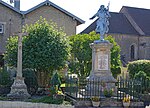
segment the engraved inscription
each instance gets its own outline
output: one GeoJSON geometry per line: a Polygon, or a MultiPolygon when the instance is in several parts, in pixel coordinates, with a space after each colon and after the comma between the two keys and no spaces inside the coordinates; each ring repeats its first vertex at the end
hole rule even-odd
{"type": "Polygon", "coordinates": [[[98,55],[98,70],[108,70],[108,55],[106,54],[102,54],[102,53],[98,55]]]}

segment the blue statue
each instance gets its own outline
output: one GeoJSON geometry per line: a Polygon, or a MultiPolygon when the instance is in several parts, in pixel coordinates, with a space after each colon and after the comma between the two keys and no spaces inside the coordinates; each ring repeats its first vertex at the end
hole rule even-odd
{"type": "Polygon", "coordinates": [[[98,19],[97,21],[96,32],[99,33],[100,33],[100,41],[104,41],[104,37],[105,33],[108,33],[109,27],[108,29],[109,24],[109,21],[108,21],[110,17],[109,10],[109,5],[108,3],[107,10],[104,5],[101,5],[97,13],[92,17],[89,19],[94,19],[97,15],[98,19]]]}

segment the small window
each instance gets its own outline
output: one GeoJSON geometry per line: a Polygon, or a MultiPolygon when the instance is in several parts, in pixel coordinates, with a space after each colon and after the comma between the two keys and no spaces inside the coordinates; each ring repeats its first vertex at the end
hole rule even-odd
{"type": "Polygon", "coordinates": [[[1,34],[4,33],[4,24],[0,24],[0,32],[1,34]]]}
{"type": "Polygon", "coordinates": [[[135,58],[135,46],[133,45],[131,45],[131,55],[130,53],[131,60],[134,60],[135,58]]]}
{"type": "Polygon", "coordinates": [[[4,66],[4,58],[3,57],[5,56],[1,55],[0,56],[0,68],[4,66]]]}

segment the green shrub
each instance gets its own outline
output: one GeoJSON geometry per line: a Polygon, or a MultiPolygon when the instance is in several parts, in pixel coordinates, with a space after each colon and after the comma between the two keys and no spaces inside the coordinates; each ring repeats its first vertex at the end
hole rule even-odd
{"type": "Polygon", "coordinates": [[[135,73],[134,78],[137,79],[146,79],[147,76],[145,72],[141,71],[137,72],[139,73],[135,73]]]}
{"type": "Polygon", "coordinates": [[[52,96],[56,95],[58,92],[58,91],[60,88],[61,83],[60,78],[57,72],[58,71],[54,72],[54,73],[50,81],[50,89],[49,87],[50,94],[48,95],[52,96]]]}
{"type": "Polygon", "coordinates": [[[12,82],[12,81],[9,74],[5,69],[1,69],[0,74],[0,86],[11,86],[12,82]]]}
{"type": "Polygon", "coordinates": [[[116,66],[116,67],[111,66],[111,71],[112,73],[114,78],[117,78],[117,74],[118,76],[120,72],[121,74],[121,67],[120,66],[116,66]]]}
{"type": "Polygon", "coordinates": [[[138,60],[136,61],[130,62],[128,65],[128,71],[131,79],[132,78],[133,78],[135,74],[139,72],[139,71],[143,71],[148,75],[146,76],[150,77],[150,60],[138,60]]]}
{"type": "MultiPolygon", "coordinates": [[[[140,88],[142,93],[147,92],[149,91],[150,85],[150,79],[146,74],[145,72],[141,71],[140,71],[134,75],[134,80],[135,78],[138,82],[139,80],[140,85],[141,83],[141,88],[140,88]]],[[[135,86],[135,88],[136,88],[136,87],[135,86]]]]}
{"type": "Polygon", "coordinates": [[[7,72],[5,68],[1,69],[0,70],[0,94],[1,96],[5,96],[6,94],[10,93],[11,88],[10,88],[13,82],[13,80],[11,80],[9,72],[7,72]]]}
{"type": "Polygon", "coordinates": [[[30,101],[33,102],[38,103],[42,103],[55,104],[62,104],[64,100],[60,98],[58,99],[56,98],[55,100],[53,97],[49,96],[45,96],[45,97],[38,99],[34,99],[30,101]]]}
{"type": "Polygon", "coordinates": [[[60,87],[61,84],[60,77],[57,72],[58,71],[54,72],[54,76],[53,74],[52,78],[50,82],[52,86],[53,84],[54,86],[58,85],[60,87]]]}
{"type": "MultiPolygon", "coordinates": [[[[35,70],[31,69],[30,69],[26,68],[28,69],[23,69],[23,77],[25,78],[24,81],[27,86],[28,93],[32,95],[35,94],[38,88],[38,83],[37,78],[35,74],[35,70]]],[[[1,72],[0,70],[0,85],[3,86],[11,86],[13,82],[13,80],[11,80],[10,73],[11,72],[3,71],[1,72]]],[[[16,72],[17,73],[15,69],[14,73],[15,75],[12,77],[16,77],[16,72]]]]}
{"type": "Polygon", "coordinates": [[[28,93],[32,95],[35,94],[38,88],[38,83],[37,78],[35,74],[35,70],[31,69],[24,69],[23,72],[23,77],[25,77],[25,83],[27,86],[28,93]]]}

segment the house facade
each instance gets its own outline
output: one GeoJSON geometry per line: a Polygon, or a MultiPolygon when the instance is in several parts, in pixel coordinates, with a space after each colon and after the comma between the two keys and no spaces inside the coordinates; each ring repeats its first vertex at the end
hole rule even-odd
{"type": "MultiPolygon", "coordinates": [[[[107,35],[109,35],[113,36],[118,44],[121,48],[121,58],[124,63],[126,63],[130,61],[142,59],[150,59],[150,9],[146,9],[131,7],[123,6],[119,13],[111,12],[110,13],[111,17],[110,20],[109,31],[107,35]]],[[[96,21],[94,22],[84,30],[80,33],[89,33],[94,30],[95,30],[96,26],[96,21]]]]}
{"type": "MultiPolygon", "coordinates": [[[[20,0],[14,0],[14,7],[8,4],[1,0],[0,1],[0,12],[1,12],[4,14],[0,14],[0,56],[2,57],[5,52],[5,48],[7,39],[9,36],[12,36],[20,32],[22,28],[23,25],[27,24],[29,25],[34,23],[38,20],[39,20],[41,16],[44,18],[46,18],[47,21],[51,21],[55,22],[58,26],[59,27],[61,27],[68,36],[76,34],[76,27],[79,25],[84,23],[84,21],[76,16],[67,11],[55,4],[47,0],[32,8],[26,11],[21,11],[20,8],[20,0]]],[[[4,63],[0,61],[0,66],[4,63]]]]}

